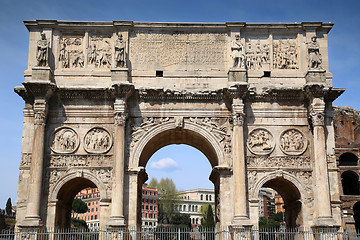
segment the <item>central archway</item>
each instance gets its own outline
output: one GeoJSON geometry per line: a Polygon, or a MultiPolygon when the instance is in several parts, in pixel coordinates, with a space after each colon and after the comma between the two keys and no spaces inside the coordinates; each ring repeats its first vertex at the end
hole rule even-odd
{"type": "MultiPolygon", "coordinates": [[[[140,226],[141,222],[141,189],[142,185],[148,178],[144,168],[152,155],[161,148],[173,144],[185,144],[196,148],[206,156],[213,170],[218,166],[224,166],[229,167],[229,162],[225,157],[221,144],[216,136],[205,128],[194,123],[186,121],[179,127],[175,122],[177,121],[168,121],[170,122],[160,124],[148,130],[137,143],[130,155],[129,172],[128,170],[130,188],[129,195],[129,208],[128,212],[129,226],[133,225],[140,226]],[[131,196],[131,192],[135,190],[136,188],[137,195],[136,204],[132,205],[135,199],[131,196]],[[130,209],[134,209],[136,207],[137,213],[135,217],[130,209]],[[134,169],[137,172],[136,179],[133,173],[134,169]],[[130,186],[136,180],[136,185],[130,186]]],[[[219,178],[212,178],[211,181],[213,182],[215,190],[215,198],[218,199],[217,195],[218,195],[221,187],[219,178]]],[[[214,207],[219,211],[220,207],[214,207]]],[[[217,202],[215,203],[221,205],[221,204],[217,202]]]]}

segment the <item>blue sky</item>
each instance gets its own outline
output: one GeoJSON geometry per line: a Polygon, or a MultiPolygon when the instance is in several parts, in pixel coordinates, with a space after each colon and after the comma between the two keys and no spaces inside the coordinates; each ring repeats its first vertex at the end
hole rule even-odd
{"type": "MultiPolygon", "coordinates": [[[[12,197],[14,206],[16,197],[18,176],[18,169],[20,161],[22,125],[23,120],[22,109],[24,105],[23,100],[12,91],[14,87],[20,85],[24,80],[23,73],[27,65],[28,39],[28,32],[22,22],[24,20],[42,19],[108,21],[119,20],[173,22],[229,22],[234,21],[257,22],[294,22],[311,21],[334,22],[335,24],[329,35],[329,48],[330,70],[333,74],[334,87],[348,89],[334,104],[341,106],[351,106],[360,111],[360,80],[358,72],[360,68],[360,0],[333,1],[305,0],[289,0],[275,1],[260,0],[256,1],[230,0],[186,0],[176,1],[172,0],[130,1],[107,1],[80,0],[74,1],[65,0],[59,1],[51,0],[47,1],[31,0],[0,0],[0,70],[1,76],[0,99],[1,121],[0,154],[0,208],[4,208],[7,198],[12,197]]],[[[199,162],[205,167],[199,167],[198,174],[186,170],[186,161],[195,161],[185,157],[184,152],[188,153],[191,150],[173,150],[172,146],[160,150],[161,154],[155,153],[153,161],[170,158],[178,162],[179,168],[173,170],[173,175],[178,174],[183,177],[190,184],[178,187],[183,189],[188,188],[207,187],[206,183],[202,186],[198,178],[203,179],[202,172],[211,165],[199,156],[199,162]],[[194,178],[190,182],[190,176],[194,178]]],[[[210,170],[206,174],[206,180],[210,170]]]]}

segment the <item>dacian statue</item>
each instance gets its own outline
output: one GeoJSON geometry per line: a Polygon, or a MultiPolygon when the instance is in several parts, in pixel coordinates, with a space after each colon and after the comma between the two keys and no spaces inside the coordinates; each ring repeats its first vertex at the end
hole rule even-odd
{"type": "Polygon", "coordinates": [[[308,53],[308,61],[309,69],[321,69],[320,63],[321,65],[322,61],[321,55],[319,51],[319,44],[317,41],[317,37],[315,36],[314,35],[311,39],[311,41],[307,43],[308,53]]]}
{"type": "Polygon", "coordinates": [[[115,43],[115,55],[116,67],[125,67],[125,47],[126,45],[122,35],[121,33],[118,37],[118,38],[115,43]]]}
{"type": "Polygon", "coordinates": [[[37,41],[37,52],[36,56],[37,62],[37,66],[48,66],[48,57],[49,43],[46,37],[45,33],[41,33],[41,39],[37,41]]]}
{"type": "Polygon", "coordinates": [[[240,40],[240,36],[238,33],[235,37],[235,41],[234,39],[231,46],[231,56],[233,61],[232,62],[232,67],[237,68],[244,68],[245,66],[245,61],[244,48],[240,40]]]}

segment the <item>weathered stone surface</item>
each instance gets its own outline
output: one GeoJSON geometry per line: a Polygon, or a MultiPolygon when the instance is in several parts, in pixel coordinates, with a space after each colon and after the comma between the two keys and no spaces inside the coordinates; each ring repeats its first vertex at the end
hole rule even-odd
{"type": "Polygon", "coordinates": [[[101,195],[100,224],[102,228],[116,228],[124,225],[133,226],[140,224],[141,186],[147,178],[145,167],[151,155],[160,148],[170,144],[188,144],[203,152],[213,167],[211,178],[214,184],[216,196],[216,220],[218,226],[249,227],[258,224],[258,191],[263,186],[271,187],[282,194],[288,206],[288,226],[336,226],[342,224],[338,206],[339,194],[335,160],[334,129],[331,121],[332,103],[344,90],[332,88],[332,76],[329,72],[327,48],[327,34],[333,25],[329,23],[254,24],[250,23],[203,23],[71,22],[37,20],[24,22],[30,32],[28,69],[25,73],[25,85],[14,90],[25,100],[22,158],[20,169],[17,227],[65,227],[69,225],[71,197],[84,187],[98,187],[101,195]],[[46,59],[37,46],[42,42],[51,57],[46,59]],[[46,41],[40,39],[39,30],[45,33],[46,41]]]}

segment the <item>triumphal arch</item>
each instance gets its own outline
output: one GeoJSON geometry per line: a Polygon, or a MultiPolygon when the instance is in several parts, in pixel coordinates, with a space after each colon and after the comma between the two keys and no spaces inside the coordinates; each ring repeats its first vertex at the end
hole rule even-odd
{"type": "Polygon", "coordinates": [[[189,144],[206,155],[213,169],[210,178],[214,185],[216,197],[216,221],[218,226],[249,227],[258,225],[258,194],[261,187],[270,187],[278,191],[285,200],[287,224],[292,227],[335,227],[341,225],[339,193],[334,144],[333,114],[332,103],[344,90],[332,88],[332,75],[329,71],[327,36],[333,24],[317,22],[263,24],[238,22],[220,23],[159,23],[120,21],[106,22],[77,22],[46,20],[24,21],[30,33],[28,67],[23,85],[14,89],[25,101],[22,153],[17,203],[17,228],[22,229],[42,227],[51,228],[69,227],[72,200],[77,192],[86,187],[97,187],[100,192],[100,224],[103,229],[139,225],[141,216],[141,186],[147,179],[145,167],[152,154],[162,147],[171,144],[189,144]]]}

